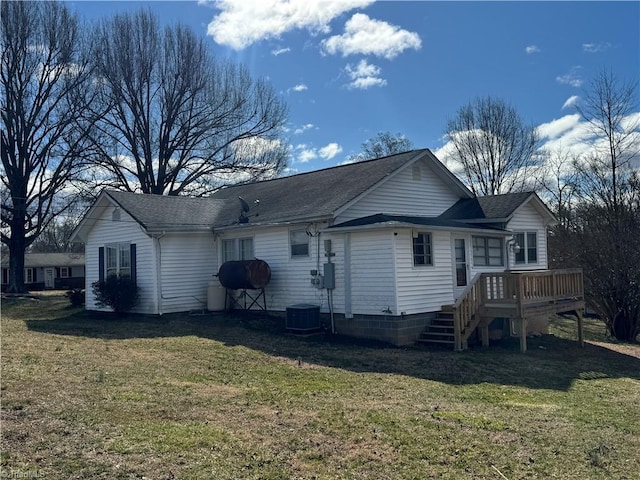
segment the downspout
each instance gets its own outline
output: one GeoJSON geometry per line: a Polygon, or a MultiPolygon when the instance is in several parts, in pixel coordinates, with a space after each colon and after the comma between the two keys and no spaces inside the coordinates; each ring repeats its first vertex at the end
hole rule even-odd
{"type": "Polygon", "coordinates": [[[161,234],[152,234],[151,236],[153,240],[155,245],[156,259],[156,275],[157,313],[159,316],[163,316],[162,305],[162,286],[161,263],[162,259],[161,250],[161,244],[160,240],[165,234],[164,230],[161,234]]]}

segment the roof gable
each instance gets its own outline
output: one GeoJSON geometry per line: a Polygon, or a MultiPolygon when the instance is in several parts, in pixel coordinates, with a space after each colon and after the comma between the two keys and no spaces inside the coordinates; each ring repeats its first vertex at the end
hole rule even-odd
{"type": "Polygon", "coordinates": [[[144,228],[147,233],[170,231],[187,231],[210,230],[221,212],[227,209],[225,201],[208,198],[197,198],[143,194],[104,190],[84,216],[72,235],[72,241],[82,242],[86,240],[88,232],[104,213],[105,209],[110,206],[119,207],[129,215],[144,228]]]}
{"type": "Polygon", "coordinates": [[[535,192],[529,191],[527,192],[519,192],[479,197],[468,199],[461,199],[439,217],[444,219],[471,220],[481,221],[508,222],[518,210],[526,204],[531,202],[540,215],[547,218],[552,223],[555,219],[553,213],[549,210],[535,192]]]}

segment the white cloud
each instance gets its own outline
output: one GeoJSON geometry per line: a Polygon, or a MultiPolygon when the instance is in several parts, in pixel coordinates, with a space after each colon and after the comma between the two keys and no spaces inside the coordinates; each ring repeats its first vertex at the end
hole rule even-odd
{"type": "Polygon", "coordinates": [[[339,144],[334,142],[335,143],[330,143],[323,147],[319,148],[312,147],[306,144],[299,144],[293,147],[295,160],[294,163],[305,163],[320,158],[325,160],[329,160],[333,158],[338,154],[342,152],[342,148],[339,144]]]}
{"type": "Polygon", "coordinates": [[[580,97],[576,95],[572,95],[574,96],[569,97],[564,103],[561,109],[565,110],[564,109],[573,107],[577,104],[580,99],[580,97]]]}
{"type": "Polygon", "coordinates": [[[530,45],[526,47],[525,50],[527,54],[539,53],[541,51],[538,46],[534,45],[530,45]]]}
{"type": "Polygon", "coordinates": [[[330,54],[342,54],[343,57],[356,54],[374,55],[388,59],[392,59],[405,50],[410,48],[417,50],[421,48],[421,39],[417,33],[408,31],[386,22],[372,19],[361,13],[356,13],[345,23],[345,34],[332,36],[322,42],[324,51],[330,54]]]}
{"type": "Polygon", "coordinates": [[[303,84],[298,84],[293,87],[290,89],[296,92],[300,92],[303,91],[308,90],[308,89],[307,85],[303,84]]]}
{"type": "Polygon", "coordinates": [[[314,127],[314,125],[310,123],[300,126],[294,130],[294,134],[298,135],[304,133],[305,131],[310,129],[314,127]]]}
{"type": "Polygon", "coordinates": [[[271,54],[275,56],[278,56],[282,54],[287,53],[291,51],[291,49],[287,47],[288,48],[285,48],[275,49],[271,51],[271,54]]]}
{"type": "Polygon", "coordinates": [[[581,118],[579,113],[572,114],[566,115],[558,119],[554,119],[549,122],[541,124],[537,127],[537,133],[543,141],[553,140],[570,134],[568,132],[574,132],[581,123],[581,118]]]}
{"type": "Polygon", "coordinates": [[[580,72],[582,68],[581,66],[574,66],[568,73],[556,77],[556,81],[561,84],[567,84],[573,87],[577,87],[578,88],[582,86],[583,82],[581,77],[580,72]]]}
{"type": "Polygon", "coordinates": [[[342,148],[339,144],[334,142],[335,143],[330,143],[324,147],[320,148],[318,154],[319,152],[320,157],[326,160],[329,160],[333,158],[338,154],[342,152],[342,148]]]}
{"type": "Polygon", "coordinates": [[[367,89],[373,86],[383,86],[387,84],[386,80],[380,77],[381,69],[375,65],[367,63],[367,61],[363,59],[357,65],[347,64],[345,71],[351,81],[348,85],[348,88],[353,89],[367,89]]]}
{"type": "Polygon", "coordinates": [[[266,39],[278,38],[283,34],[291,30],[306,29],[313,34],[320,33],[330,33],[329,23],[335,18],[344,13],[354,9],[368,6],[374,0],[324,0],[320,2],[304,0],[221,0],[214,5],[221,11],[208,25],[207,34],[213,37],[217,43],[229,46],[237,51],[247,47],[256,42],[266,39]]]}
{"type": "Polygon", "coordinates": [[[586,43],[582,44],[583,51],[587,53],[597,53],[605,51],[611,47],[611,43],[607,42],[603,42],[599,43],[586,43]]]}
{"type": "Polygon", "coordinates": [[[312,148],[306,148],[306,145],[295,147],[300,150],[297,152],[298,163],[306,163],[319,157],[318,156],[316,149],[312,148]]]}

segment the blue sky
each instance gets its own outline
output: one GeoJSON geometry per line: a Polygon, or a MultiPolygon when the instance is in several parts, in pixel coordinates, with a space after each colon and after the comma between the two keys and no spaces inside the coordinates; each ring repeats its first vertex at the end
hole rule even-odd
{"type": "Polygon", "coordinates": [[[335,0],[226,0],[218,1],[107,2],[83,1],[68,2],[85,20],[92,20],[118,12],[149,7],[164,22],[180,21],[206,37],[218,56],[245,64],[255,76],[267,77],[289,105],[288,135],[291,145],[290,173],[303,172],[340,164],[361,150],[361,144],[382,130],[406,135],[418,148],[427,147],[441,157],[446,157],[445,125],[461,106],[477,96],[493,95],[513,104],[527,122],[538,126],[546,144],[584,151],[582,125],[572,106],[604,67],[623,80],[638,80],[640,73],[640,2],[451,2],[335,0]]]}

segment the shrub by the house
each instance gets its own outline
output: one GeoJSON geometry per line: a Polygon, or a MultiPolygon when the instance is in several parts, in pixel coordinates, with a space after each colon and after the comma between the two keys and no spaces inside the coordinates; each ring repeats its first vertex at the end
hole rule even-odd
{"type": "Polygon", "coordinates": [[[96,305],[102,307],[107,306],[113,309],[114,313],[121,314],[129,312],[134,308],[138,300],[139,296],[138,288],[134,280],[127,276],[110,275],[105,279],[92,283],[92,289],[96,299],[96,305]]]}

